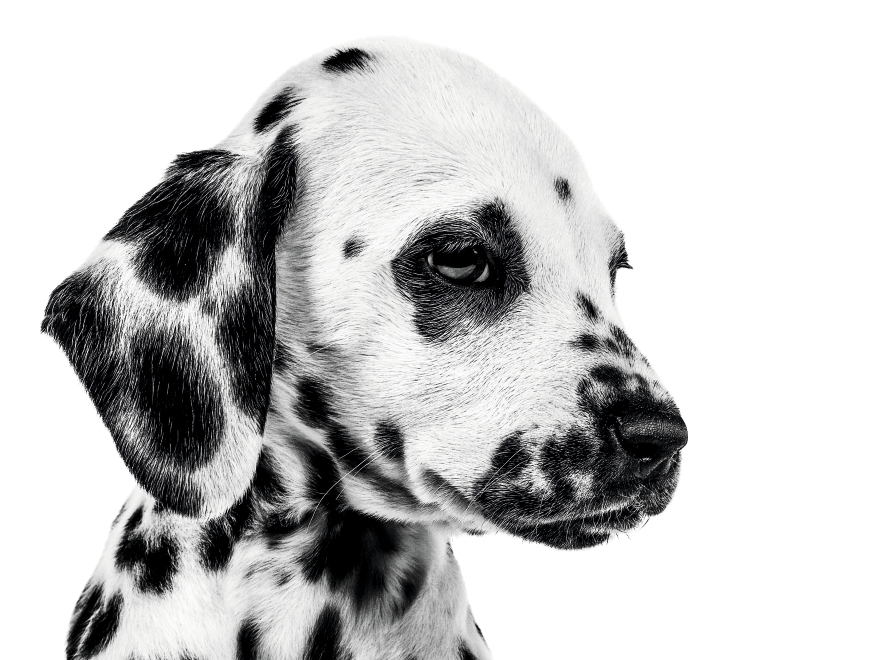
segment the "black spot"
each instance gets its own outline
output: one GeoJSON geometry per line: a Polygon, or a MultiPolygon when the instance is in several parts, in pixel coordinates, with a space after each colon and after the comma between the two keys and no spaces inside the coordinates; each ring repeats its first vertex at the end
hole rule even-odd
{"type": "Polygon", "coordinates": [[[370,55],[357,47],[352,49],[340,50],[333,55],[327,58],[322,64],[325,70],[336,73],[340,73],[352,71],[358,69],[366,71],[368,62],[372,59],[370,55]]]}
{"type": "Polygon", "coordinates": [[[275,512],[267,516],[261,528],[261,532],[267,542],[267,546],[272,549],[276,548],[285,540],[301,528],[300,522],[294,518],[287,512],[275,512]]]}
{"type": "Polygon", "coordinates": [[[282,121],[291,110],[303,100],[296,96],[294,88],[288,87],[282,90],[265,105],[254,120],[254,130],[258,133],[266,132],[282,121]]]}
{"type": "Polygon", "coordinates": [[[130,208],[116,226],[105,236],[105,240],[116,240],[137,245],[134,262],[137,275],[158,294],[180,301],[187,299],[205,288],[223,249],[231,243],[234,235],[235,211],[225,191],[230,172],[239,159],[236,155],[224,150],[207,150],[180,155],[170,166],[163,181],[130,208]]]}
{"type": "Polygon", "coordinates": [[[341,494],[341,476],[337,466],[331,455],[323,449],[307,441],[298,440],[296,445],[302,458],[305,469],[306,479],[305,495],[314,503],[325,502],[329,506],[334,506],[341,494]]]}
{"type": "Polygon", "coordinates": [[[105,605],[98,611],[93,616],[87,633],[83,636],[80,647],[79,657],[86,659],[91,658],[106,649],[115,635],[119,625],[123,603],[122,593],[115,593],[105,605]]]}
{"type": "Polygon", "coordinates": [[[619,389],[625,385],[626,381],[626,376],[621,370],[611,365],[601,365],[592,369],[590,372],[591,377],[598,382],[611,387],[619,389]]]}
{"type": "Polygon", "coordinates": [[[286,492],[279,473],[279,467],[265,446],[258,460],[257,466],[251,489],[253,496],[272,505],[278,505],[286,492]]]}
{"type": "Polygon", "coordinates": [[[334,606],[325,606],[320,613],[314,626],[309,636],[303,660],[351,660],[351,652],[343,646],[340,638],[341,634],[341,619],[339,611],[334,606]]]}
{"type": "Polygon", "coordinates": [[[87,626],[89,622],[96,612],[103,598],[103,591],[100,585],[87,585],[77,601],[68,634],[66,652],[68,660],[72,660],[76,655],[87,626]]]}
{"type": "Polygon", "coordinates": [[[260,656],[260,633],[255,620],[249,619],[242,622],[237,635],[236,650],[236,660],[258,660],[260,656]]]}
{"type": "Polygon", "coordinates": [[[399,428],[393,423],[389,421],[382,421],[377,426],[375,434],[375,441],[377,446],[384,455],[390,458],[398,461],[404,459],[404,451],[403,436],[399,428]]]}
{"type": "Polygon", "coordinates": [[[588,321],[593,322],[598,321],[601,316],[597,308],[590,298],[583,294],[578,294],[578,303],[585,315],[588,321]]]}
{"type": "Polygon", "coordinates": [[[591,352],[596,350],[599,345],[599,339],[594,335],[585,333],[581,335],[573,342],[576,347],[582,350],[591,352]]]}
{"type": "Polygon", "coordinates": [[[468,213],[444,217],[433,223],[405,246],[392,261],[392,272],[397,286],[414,307],[414,323],[417,331],[426,339],[433,342],[443,341],[476,327],[489,326],[503,316],[529,288],[530,282],[522,240],[503,202],[495,200],[477,206],[468,213]],[[467,286],[452,284],[436,274],[427,264],[427,255],[436,248],[451,244],[480,245],[488,255],[492,275],[486,282],[467,286]]]}
{"type": "Polygon", "coordinates": [[[179,547],[173,539],[164,534],[159,534],[148,540],[143,532],[138,531],[144,510],[140,506],[132,515],[126,523],[123,534],[115,553],[115,561],[118,569],[131,571],[135,575],[138,588],[142,591],[154,594],[162,594],[170,589],[178,567],[179,547]]]}
{"type": "Polygon", "coordinates": [[[359,255],[364,250],[364,243],[360,238],[353,237],[346,240],[343,247],[343,254],[346,259],[352,258],[359,255]]]}
{"type": "Polygon", "coordinates": [[[515,432],[504,438],[495,452],[492,459],[492,469],[495,476],[517,479],[530,461],[530,455],[521,440],[522,432],[515,432]]]}
{"type": "Polygon", "coordinates": [[[568,180],[562,177],[558,177],[554,183],[555,190],[560,200],[567,201],[571,198],[571,192],[568,180]]]}
{"type": "MultiPolygon", "coordinates": [[[[145,428],[143,437],[151,442],[150,458],[163,466],[192,470],[207,465],[219,447],[224,416],[219,392],[188,341],[176,332],[164,332],[156,328],[141,329],[132,337],[130,347],[136,400],[145,428]]],[[[130,457],[133,463],[147,463],[140,457],[130,457]]],[[[153,475],[143,475],[148,484],[153,475]]]]}
{"type": "Polygon", "coordinates": [[[471,651],[462,639],[459,644],[459,660],[477,660],[477,658],[471,651]]]}
{"type": "Polygon", "coordinates": [[[615,325],[612,325],[610,331],[612,336],[616,341],[617,344],[620,348],[621,353],[627,357],[633,357],[636,351],[635,345],[621,328],[615,325]]]}
{"type": "Polygon", "coordinates": [[[297,390],[299,395],[297,402],[297,414],[304,423],[315,428],[324,429],[331,423],[330,392],[326,385],[316,380],[309,378],[304,378],[298,383],[297,390]]]}

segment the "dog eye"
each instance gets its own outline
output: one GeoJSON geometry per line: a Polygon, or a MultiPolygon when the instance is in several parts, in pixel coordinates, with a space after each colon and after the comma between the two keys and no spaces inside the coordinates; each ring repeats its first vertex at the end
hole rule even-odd
{"type": "Polygon", "coordinates": [[[455,246],[432,251],[427,257],[427,262],[430,268],[447,280],[456,284],[466,284],[481,283],[489,280],[490,272],[489,261],[485,252],[482,248],[474,246],[459,247],[455,246]]]}

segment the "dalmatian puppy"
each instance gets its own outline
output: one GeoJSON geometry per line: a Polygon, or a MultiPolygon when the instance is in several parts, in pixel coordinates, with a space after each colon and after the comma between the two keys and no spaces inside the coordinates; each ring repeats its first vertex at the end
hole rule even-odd
{"type": "Polygon", "coordinates": [[[491,657],[469,605],[449,539],[454,533],[498,530],[558,548],[592,547],[664,510],[674,490],[687,431],[674,402],[621,326],[614,300],[615,272],[628,266],[622,235],[599,203],[575,149],[553,123],[509,84],[462,54],[400,40],[373,40],[325,53],[292,68],[268,90],[233,132],[215,148],[178,156],[161,182],[130,208],[83,266],[52,292],[42,328],[62,346],[139,485],[113,524],[106,550],[74,609],[66,657],[135,660],[305,659],[466,660],[491,657]]]}

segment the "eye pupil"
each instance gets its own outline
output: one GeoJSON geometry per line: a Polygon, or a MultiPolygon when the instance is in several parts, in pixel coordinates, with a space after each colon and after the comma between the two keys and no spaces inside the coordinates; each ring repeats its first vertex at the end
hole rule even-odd
{"type": "Polygon", "coordinates": [[[459,284],[466,284],[487,281],[489,274],[489,265],[485,254],[482,250],[470,245],[469,247],[440,250],[435,250],[428,255],[428,265],[436,272],[446,279],[459,284]]]}

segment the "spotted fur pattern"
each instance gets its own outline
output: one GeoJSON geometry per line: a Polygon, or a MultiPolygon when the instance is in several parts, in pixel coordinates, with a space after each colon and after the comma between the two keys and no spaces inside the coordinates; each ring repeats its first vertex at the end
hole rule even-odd
{"type": "Polygon", "coordinates": [[[503,531],[559,548],[594,546],[664,510],[674,490],[685,432],[674,403],[623,328],[613,303],[614,273],[627,264],[621,235],[600,205],[574,148],[551,122],[516,90],[477,63],[456,53],[399,40],[376,40],[322,54],[282,75],[220,146],[178,157],[160,183],[132,206],[84,265],[52,292],[42,328],[62,346],[139,485],[114,522],[104,556],[75,606],[66,657],[135,659],[472,660],[491,656],[471,613],[448,538],[456,532],[503,531]],[[426,257],[451,246],[479,246],[492,276],[471,286],[450,281],[426,257]]]}

